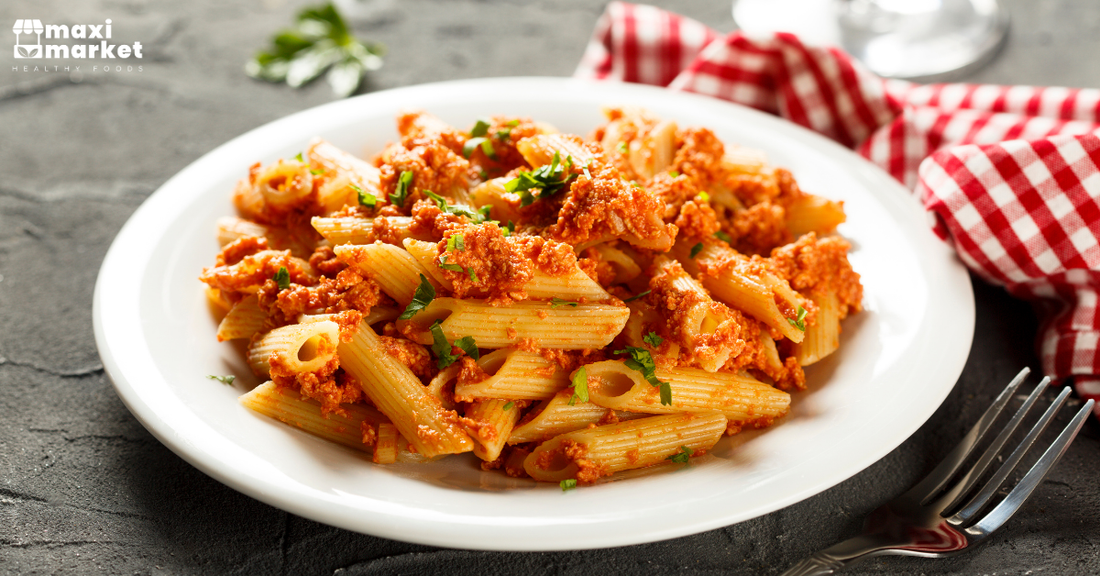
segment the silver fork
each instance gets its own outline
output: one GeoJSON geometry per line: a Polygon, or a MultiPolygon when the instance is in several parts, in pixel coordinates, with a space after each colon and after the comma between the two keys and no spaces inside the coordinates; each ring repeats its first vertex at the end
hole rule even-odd
{"type": "Polygon", "coordinates": [[[1087,401],[1020,481],[995,507],[983,514],[992,498],[1063,405],[1070,391],[1065,388],[998,469],[979,488],[978,483],[1049,383],[1050,378],[1044,378],[981,456],[968,470],[963,465],[1030,371],[1026,367],[1010,383],[951,453],[926,477],[907,492],[873,511],[865,520],[863,533],[818,552],[784,572],[781,576],[807,576],[831,574],[850,563],[863,558],[881,555],[905,555],[936,558],[960,552],[982,541],[1003,524],[1019,509],[1070,445],[1092,410],[1093,400],[1087,401]]]}

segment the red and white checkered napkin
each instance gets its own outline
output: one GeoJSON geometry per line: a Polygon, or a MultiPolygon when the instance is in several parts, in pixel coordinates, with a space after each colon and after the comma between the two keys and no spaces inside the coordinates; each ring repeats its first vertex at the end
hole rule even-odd
{"type": "Polygon", "coordinates": [[[1100,111],[1100,90],[956,84],[920,85],[877,77],[837,47],[807,46],[791,33],[752,37],[738,32],[722,35],[693,20],[649,6],[612,2],[599,21],[575,76],[651,84],[722,98],[778,115],[849,146],[905,184],[937,217],[937,234],[953,244],[963,262],[983,278],[1035,303],[1043,321],[1039,343],[1044,372],[1058,380],[1073,378],[1080,395],[1100,399],[1100,314],[1096,305],[1100,284],[1100,111]]]}

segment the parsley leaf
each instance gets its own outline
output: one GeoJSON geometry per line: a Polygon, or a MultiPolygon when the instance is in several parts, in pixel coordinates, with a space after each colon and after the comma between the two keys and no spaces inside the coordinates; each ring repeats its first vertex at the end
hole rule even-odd
{"type": "Polygon", "coordinates": [[[627,154],[628,150],[627,144],[624,142],[620,141],[617,146],[617,151],[621,154],[627,154]]]}
{"type": "Polygon", "coordinates": [[[572,384],[574,388],[574,393],[568,404],[570,405],[574,405],[576,400],[580,400],[582,402],[589,402],[589,393],[587,383],[586,367],[581,367],[572,378],[572,384]]]}
{"type": "Polygon", "coordinates": [[[420,273],[420,284],[415,290],[413,299],[398,318],[402,320],[406,320],[412,318],[415,314],[423,309],[433,301],[436,295],[435,289],[424,275],[420,273]]]}
{"type": "Polygon", "coordinates": [[[464,251],[464,236],[460,233],[454,233],[447,239],[446,248],[447,252],[460,251],[464,251]]]}
{"type": "Polygon", "coordinates": [[[656,368],[655,363],[650,352],[643,348],[628,346],[624,349],[614,351],[614,354],[629,354],[631,357],[625,360],[624,364],[629,368],[639,371],[650,385],[659,388],[660,392],[661,403],[665,405],[672,405],[670,383],[659,380],[656,376],[655,372],[656,368]]]}
{"type": "Polygon", "coordinates": [[[665,459],[677,463],[687,463],[690,457],[693,455],[694,451],[688,446],[685,445],[680,447],[680,451],[676,454],[668,457],[665,459]]]}
{"type": "Polygon", "coordinates": [[[657,348],[663,343],[664,339],[660,336],[654,332],[651,331],[643,337],[644,342],[648,344],[654,348],[657,348]]]}
{"type": "Polygon", "coordinates": [[[497,160],[497,156],[490,140],[485,137],[477,137],[467,140],[463,147],[463,157],[468,159],[473,152],[478,147],[480,147],[483,153],[492,160],[497,160]]]}
{"type": "Polygon", "coordinates": [[[701,242],[694,245],[691,249],[690,254],[690,258],[693,259],[704,249],[704,244],[701,242]]]}
{"type": "Polygon", "coordinates": [[[555,297],[551,301],[551,308],[556,308],[562,306],[570,306],[574,308],[578,306],[578,302],[568,301],[555,297]]]}
{"type": "Polygon", "coordinates": [[[569,491],[575,489],[577,486],[577,479],[566,479],[561,481],[560,482],[560,486],[563,492],[569,491]]]}
{"type": "Polygon", "coordinates": [[[469,275],[471,282],[478,283],[479,279],[474,268],[465,268],[460,265],[447,262],[448,254],[443,254],[441,257],[438,265],[441,269],[456,272],[465,272],[469,275]]]}
{"type": "Polygon", "coordinates": [[[454,342],[454,345],[462,350],[469,356],[477,361],[480,357],[479,351],[473,336],[466,336],[465,337],[458,339],[454,342]]]}
{"type": "Polygon", "coordinates": [[[390,202],[402,208],[408,194],[408,189],[413,179],[414,175],[412,171],[403,171],[399,177],[395,193],[389,195],[390,202]]]}
{"type": "Polygon", "coordinates": [[[514,401],[509,401],[502,407],[502,411],[508,411],[512,409],[515,405],[514,401]]]}
{"type": "Polygon", "coordinates": [[[732,244],[732,239],[725,231],[718,230],[712,235],[715,237],[729,244],[732,244]]]}
{"type": "Polygon", "coordinates": [[[677,170],[673,170],[668,173],[670,177],[674,178],[674,179],[680,176],[680,172],[676,171],[677,170]]]}
{"type": "Polygon", "coordinates": [[[304,163],[303,153],[299,152],[294,158],[296,160],[301,163],[304,163]]]}
{"type": "Polygon", "coordinates": [[[322,169],[311,169],[310,172],[313,175],[319,175],[324,174],[325,171],[322,169]]]}
{"type": "Polygon", "coordinates": [[[470,132],[470,137],[481,137],[486,135],[490,126],[490,122],[483,119],[478,119],[473,127],[470,132]]]}
{"type": "Polygon", "coordinates": [[[222,383],[230,386],[234,383],[236,376],[234,375],[216,376],[218,375],[208,375],[207,378],[209,379],[216,380],[222,383]]]}
{"type": "Polygon", "coordinates": [[[448,263],[447,258],[448,254],[444,254],[440,259],[439,264],[438,264],[441,269],[451,271],[458,272],[462,272],[467,270],[460,265],[451,263],[448,263]]]}
{"type": "Polygon", "coordinates": [[[704,202],[709,202],[710,200],[710,194],[704,191],[702,191],[697,195],[700,200],[704,202]]]}
{"type": "Polygon", "coordinates": [[[650,294],[652,290],[647,290],[642,292],[623,301],[625,303],[631,302],[642,298],[650,294]]]}
{"type": "Polygon", "coordinates": [[[371,208],[375,207],[377,203],[377,198],[372,194],[363,190],[358,186],[354,184],[351,184],[351,188],[357,192],[359,204],[371,208]]]}
{"type": "Polygon", "coordinates": [[[504,187],[507,192],[520,194],[521,200],[521,206],[528,206],[537,200],[557,194],[571,183],[578,175],[569,174],[567,167],[572,165],[572,159],[567,156],[565,164],[561,164],[559,153],[555,152],[551,164],[543,166],[533,171],[520,172],[517,177],[505,183],[504,187]],[[532,190],[542,190],[537,197],[530,192],[532,190]]]}
{"type": "Polygon", "coordinates": [[[459,356],[452,354],[452,345],[448,342],[444,333],[441,327],[442,320],[437,319],[430,327],[433,338],[432,350],[437,357],[437,367],[440,369],[446,368],[458,360],[459,356]]]}
{"type": "Polygon", "coordinates": [[[280,267],[276,274],[275,273],[274,279],[278,286],[280,290],[285,290],[289,288],[290,282],[290,278],[289,273],[286,267],[280,267]]]}
{"type": "Polygon", "coordinates": [[[669,382],[665,382],[661,381],[659,387],[660,400],[662,405],[672,405],[672,399],[671,386],[669,382]]]}
{"type": "Polygon", "coordinates": [[[446,199],[439,195],[429,190],[422,191],[432,200],[442,212],[466,217],[474,224],[480,224],[488,221],[491,206],[487,205],[481,207],[475,212],[463,206],[457,205],[450,205],[446,199]]]}
{"type": "Polygon", "coordinates": [[[257,53],[245,66],[245,71],[250,77],[273,82],[285,82],[292,87],[300,87],[312,81],[328,70],[327,79],[335,94],[342,97],[352,94],[359,86],[365,71],[378,69],[382,65],[383,45],[375,43],[363,43],[354,37],[340,14],[330,2],[317,6],[309,7],[299,12],[294,27],[276,32],[268,48],[257,53]]]}
{"type": "Polygon", "coordinates": [[[807,312],[800,304],[797,311],[797,319],[792,319],[788,318],[787,321],[792,325],[805,333],[805,322],[804,322],[807,312]]]}
{"type": "Polygon", "coordinates": [[[505,236],[510,236],[514,234],[515,228],[515,224],[510,219],[503,231],[505,236]]]}

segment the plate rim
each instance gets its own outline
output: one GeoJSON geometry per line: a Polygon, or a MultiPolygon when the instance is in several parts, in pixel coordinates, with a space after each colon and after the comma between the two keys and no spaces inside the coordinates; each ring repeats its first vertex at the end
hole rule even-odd
{"type": "MultiPolygon", "coordinates": [[[[327,516],[303,501],[279,495],[279,485],[256,485],[254,477],[237,473],[157,417],[114,354],[105,318],[109,308],[108,291],[116,288],[118,276],[112,274],[122,258],[151,254],[156,243],[135,246],[130,240],[147,213],[173,205],[163,190],[171,190],[176,182],[183,181],[239,142],[321,111],[436,90],[471,91],[499,88],[542,87],[560,90],[578,89],[614,92],[663,93],[663,97],[682,98],[707,106],[732,106],[812,144],[828,156],[840,155],[854,161],[879,180],[888,180],[902,194],[878,193],[875,198],[885,205],[894,205],[894,210],[911,210],[919,205],[907,190],[872,163],[823,136],[763,112],[714,98],[649,86],[553,77],[505,77],[435,82],[380,91],[305,109],[253,128],[212,149],[169,178],[134,211],[113,240],[97,276],[93,298],[93,324],[96,343],[104,368],[120,398],[139,422],[163,444],[198,470],[242,493],[280,509],[327,524],[365,534],[437,546],[490,550],[566,550],[600,548],[645,543],[694,534],[754,518],[779,510],[831,488],[862,471],[902,444],[932,416],[950,393],[962,371],[972,345],[975,320],[973,289],[966,268],[943,242],[936,244],[947,257],[944,272],[965,284],[966,294],[957,302],[966,312],[958,329],[965,332],[965,351],[939,370],[951,380],[926,416],[896,435],[902,439],[866,453],[852,469],[832,476],[829,480],[779,498],[741,518],[730,520],[719,518],[652,530],[645,533],[609,534],[603,538],[580,541],[561,536],[534,542],[519,538],[504,540],[462,534],[425,532],[407,526],[402,529],[380,523],[349,523],[346,518],[327,516]]],[[[131,282],[134,295],[140,292],[141,282],[131,282]]],[[[936,238],[927,226],[923,229],[928,238],[936,238]]]]}

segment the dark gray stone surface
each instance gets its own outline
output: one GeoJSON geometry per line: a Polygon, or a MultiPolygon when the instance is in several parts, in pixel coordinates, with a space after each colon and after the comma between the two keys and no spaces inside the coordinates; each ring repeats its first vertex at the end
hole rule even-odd
{"type": "MultiPolygon", "coordinates": [[[[802,556],[855,533],[864,514],[913,483],[943,455],[1007,380],[1023,365],[1038,366],[1031,342],[1037,325],[1028,306],[975,279],[978,316],[974,346],[961,381],[942,408],[904,444],[870,468],[816,497],[763,517],[691,537],[619,549],[535,554],[452,551],[364,536],[302,519],[245,497],[198,472],[156,441],[126,410],[103,373],[91,332],[91,296],[98,267],[114,235],[137,206],[170,176],[222,142],[283,115],[332,100],[323,82],[298,90],[252,81],[242,74],[242,64],[273,30],[288,23],[297,6],[280,0],[187,2],[112,0],[86,2],[14,0],[0,4],[0,23],[26,18],[75,23],[113,19],[116,39],[144,42],[143,72],[92,72],[85,63],[80,74],[12,71],[13,57],[0,57],[0,406],[0,573],[225,574],[229,573],[344,574],[775,574],[802,556]]],[[[367,91],[446,79],[518,75],[570,75],[604,3],[599,1],[381,0],[368,20],[355,25],[359,34],[389,45],[385,67],[368,78],[367,91]]],[[[1023,511],[985,545],[948,561],[884,557],[855,566],[852,574],[1100,574],[1100,486],[1100,429],[1092,421],[1023,511]]],[[[1015,20],[1009,41],[999,58],[968,81],[1100,87],[1100,4],[1087,0],[1005,1],[1015,20]]],[[[728,2],[679,0],[658,3],[727,31],[733,28],[728,2]]]]}

